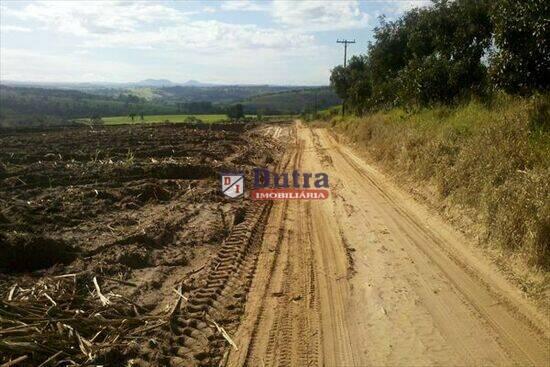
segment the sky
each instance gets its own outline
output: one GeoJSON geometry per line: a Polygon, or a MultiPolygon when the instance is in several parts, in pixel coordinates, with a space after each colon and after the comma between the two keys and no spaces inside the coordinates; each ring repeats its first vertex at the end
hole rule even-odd
{"type": "Polygon", "coordinates": [[[355,39],[356,43],[348,46],[348,57],[365,52],[381,15],[394,20],[410,8],[427,5],[428,0],[374,1],[339,0],[304,1],[268,0],[172,1],[24,1],[0,0],[0,80],[47,82],[133,82],[151,78],[183,82],[190,80],[213,83],[234,84],[321,85],[328,85],[331,68],[343,63],[343,45],[335,43],[337,39],[355,39]]]}

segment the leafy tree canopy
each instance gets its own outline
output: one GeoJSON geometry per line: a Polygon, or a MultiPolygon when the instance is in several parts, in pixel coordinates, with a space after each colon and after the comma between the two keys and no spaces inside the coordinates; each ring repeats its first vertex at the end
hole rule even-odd
{"type": "Polygon", "coordinates": [[[548,91],[550,60],[548,41],[550,29],[548,25],[549,3],[543,0],[536,0],[527,2],[510,0],[459,0],[453,1],[435,0],[430,7],[410,10],[397,20],[389,21],[382,17],[379,26],[374,29],[374,42],[370,44],[365,55],[352,57],[346,68],[337,65],[332,71],[330,79],[332,88],[346,103],[347,109],[358,114],[371,110],[399,105],[420,106],[443,103],[448,104],[470,96],[484,96],[494,88],[502,88],[511,93],[530,93],[536,90],[548,91]]]}

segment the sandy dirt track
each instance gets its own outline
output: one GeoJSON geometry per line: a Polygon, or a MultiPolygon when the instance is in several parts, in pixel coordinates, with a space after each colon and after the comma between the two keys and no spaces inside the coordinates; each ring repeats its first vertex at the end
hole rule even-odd
{"type": "Polygon", "coordinates": [[[323,201],[287,201],[275,203],[271,211],[243,319],[234,340],[240,349],[231,351],[227,365],[232,366],[372,366],[481,365],[550,365],[548,313],[543,315],[532,306],[458,233],[411,198],[324,129],[312,129],[299,123],[284,133],[274,128],[273,137],[289,134],[290,148],[280,169],[289,173],[294,168],[302,172],[325,172],[330,175],[331,197],[323,201]]]}

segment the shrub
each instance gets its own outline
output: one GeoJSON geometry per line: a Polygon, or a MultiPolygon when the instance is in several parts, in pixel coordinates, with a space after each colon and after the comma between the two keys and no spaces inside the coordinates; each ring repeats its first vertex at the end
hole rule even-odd
{"type": "Polygon", "coordinates": [[[550,95],[537,95],[532,98],[532,107],[529,112],[529,118],[530,130],[534,132],[549,133],[550,131],[550,95]]]}

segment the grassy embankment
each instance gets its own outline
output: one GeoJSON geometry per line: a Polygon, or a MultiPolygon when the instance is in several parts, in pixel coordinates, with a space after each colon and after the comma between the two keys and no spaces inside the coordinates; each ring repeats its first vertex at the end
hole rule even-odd
{"type": "Polygon", "coordinates": [[[422,183],[431,188],[440,207],[458,209],[463,217],[467,218],[481,242],[499,249],[502,263],[508,261],[511,257],[525,260],[536,268],[546,271],[550,270],[550,102],[549,96],[527,99],[500,95],[488,105],[476,101],[454,107],[438,107],[409,112],[399,108],[362,117],[336,117],[327,111],[325,115],[333,128],[367,151],[368,155],[393,173],[416,184],[422,183]]]}

